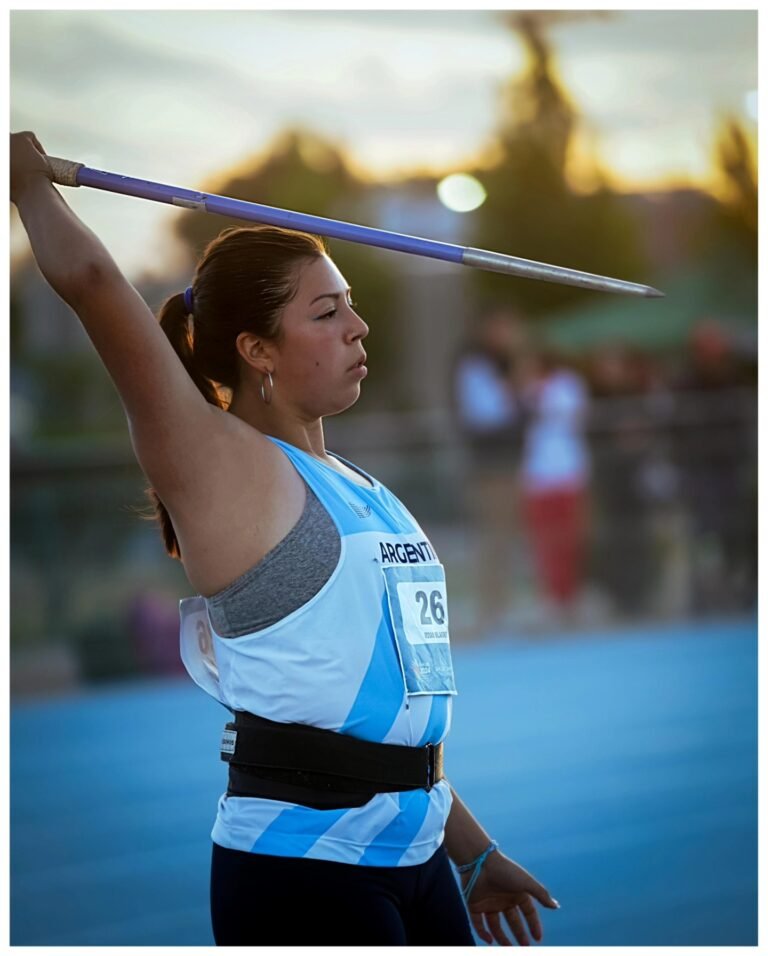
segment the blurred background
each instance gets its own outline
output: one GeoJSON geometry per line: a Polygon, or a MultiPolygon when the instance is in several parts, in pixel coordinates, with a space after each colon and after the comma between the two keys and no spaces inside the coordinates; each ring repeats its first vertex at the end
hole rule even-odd
{"type": "MultiPolygon", "coordinates": [[[[614,809],[613,773],[635,794],[639,780],[657,780],[658,813],[646,822],[648,861],[672,851],[678,820],[696,818],[680,878],[690,890],[653,929],[639,915],[664,883],[636,871],[639,904],[608,932],[603,921],[559,919],[556,944],[756,943],[757,14],[749,11],[222,11],[13,11],[10,16],[11,129],[33,129],[48,152],[106,170],[656,285],[665,299],[625,298],[465,269],[431,260],[334,241],[330,247],[368,324],[369,375],[357,406],[326,424],[327,445],[388,483],[418,518],[446,565],[459,689],[455,782],[502,827],[515,798],[528,804],[570,752],[614,809]],[[491,700],[507,711],[513,685],[521,703],[499,732],[499,746],[519,754],[519,783],[503,797],[477,743],[488,731],[480,716],[491,700]],[[734,887],[722,930],[703,918],[722,889],[718,873],[734,887]],[[711,775],[670,781],[694,754],[711,775]],[[551,706],[538,734],[524,722],[545,698],[551,706]],[[577,712],[584,726],[579,742],[561,733],[577,712]],[[624,727],[623,747],[605,736],[610,725],[624,727]],[[715,771],[730,765],[728,787],[715,771]]],[[[223,716],[185,680],[178,656],[178,599],[189,592],[181,567],[167,558],[146,511],[145,482],[134,460],[119,399],[75,317],[41,279],[14,208],[11,223],[11,610],[13,942],[18,943],[209,943],[205,912],[207,830],[223,783],[214,743],[223,716]],[[152,920],[103,915],[121,894],[107,893],[98,919],[84,902],[157,833],[142,829],[150,815],[165,815],[180,779],[191,785],[184,873],[195,873],[187,899],[163,911],[170,890],[147,893],[158,910],[152,920]],[[144,768],[146,815],[138,811],[136,765],[157,728],[148,715],[173,711],[179,727],[165,807],[157,796],[156,764],[144,768]],[[106,787],[131,779],[101,831],[82,813],[104,760],[106,787]],[[63,910],[44,931],[37,910],[79,872],[83,882],[63,910]],[[123,735],[132,759],[103,751],[92,718],[107,711],[103,733],[123,735]],[[61,854],[48,873],[41,898],[42,849],[61,854]],[[45,761],[25,749],[45,727],[45,761]],[[67,833],[51,824],[67,799],[67,833]],[[50,768],[70,782],[52,795],[50,768]],[[114,853],[93,855],[108,831],[114,853]]],[[[99,236],[153,310],[189,283],[197,253],[230,221],[93,190],[61,190],[67,201],[99,236]]],[[[541,876],[558,888],[573,865],[573,891],[584,885],[583,870],[551,849],[541,876]]],[[[586,832],[608,813],[593,802],[585,820],[572,818],[562,791],[559,827],[586,832]]],[[[614,883],[606,855],[589,864],[597,897],[614,883]]],[[[640,826],[624,793],[624,833],[640,826]]],[[[535,872],[541,843],[532,839],[524,864],[535,872]]],[[[647,793],[636,813],[657,806],[647,793]]]]}

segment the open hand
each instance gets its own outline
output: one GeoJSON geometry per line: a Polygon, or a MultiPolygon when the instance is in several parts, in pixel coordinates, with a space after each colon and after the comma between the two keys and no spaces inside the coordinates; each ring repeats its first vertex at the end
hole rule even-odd
{"type": "MultiPolygon", "coordinates": [[[[547,908],[558,909],[560,905],[550,895],[546,888],[524,869],[496,850],[488,856],[468,902],[469,915],[475,930],[482,940],[489,943],[497,942],[501,945],[513,945],[501,921],[502,914],[519,945],[531,945],[525,923],[534,940],[541,941],[543,934],[540,920],[534,903],[534,899],[547,908]]],[[[466,886],[472,873],[462,874],[462,885],[466,886]]]]}

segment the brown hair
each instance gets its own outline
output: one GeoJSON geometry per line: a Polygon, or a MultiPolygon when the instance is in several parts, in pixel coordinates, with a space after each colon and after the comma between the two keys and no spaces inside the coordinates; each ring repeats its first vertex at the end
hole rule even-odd
{"type": "MultiPolygon", "coordinates": [[[[298,291],[300,264],[328,253],[321,237],[273,226],[260,225],[252,227],[228,227],[209,243],[198,262],[193,279],[193,315],[191,321],[181,292],[169,297],[160,308],[158,315],[161,326],[192,379],[208,402],[222,408],[227,407],[222,388],[232,391],[238,386],[240,370],[236,339],[244,330],[274,341],[281,336],[281,311],[298,291]]],[[[170,556],[180,558],[180,548],[169,514],[154,489],[150,487],[147,493],[153,505],[166,550],[170,556]]]]}

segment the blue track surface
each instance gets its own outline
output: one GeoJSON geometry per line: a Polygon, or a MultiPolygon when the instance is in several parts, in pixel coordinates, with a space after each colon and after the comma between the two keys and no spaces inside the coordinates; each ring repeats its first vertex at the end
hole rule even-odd
{"type": "MultiPolygon", "coordinates": [[[[536,875],[562,903],[561,912],[544,914],[545,945],[757,945],[757,628],[753,619],[527,643],[500,641],[454,651],[459,695],[446,754],[447,771],[454,787],[507,853],[536,875]]],[[[227,712],[186,680],[115,686],[59,701],[16,705],[11,714],[11,944],[22,945],[212,945],[207,908],[209,833],[227,771],[217,757],[218,740],[227,712]]]]}

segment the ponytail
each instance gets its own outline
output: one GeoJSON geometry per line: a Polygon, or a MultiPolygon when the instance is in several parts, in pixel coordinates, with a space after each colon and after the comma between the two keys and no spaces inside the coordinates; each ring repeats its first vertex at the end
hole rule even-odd
{"type": "MultiPolygon", "coordinates": [[[[229,397],[239,385],[241,372],[236,342],[240,332],[249,331],[265,339],[279,341],[281,334],[281,317],[284,308],[298,290],[300,265],[328,254],[321,237],[275,226],[258,225],[249,227],[227,227],[206,246],[197,265],[189,295],[178,293],[168,298],[161,307],[158,317],[161,326],[192,380],[209,403],[219,408],[227,408],[229,397]]],[[[176,534],[167,510],[152,487],[146,490],[153,507],[151,517],[158,521],[165,548],[170,556],[180,558],[181,554],[176,534]]]]}
{"type": "MultiPolygon", "coordinates": [[[[225,404],[215,383],[201,372],[199,365],[195,360],[193,332],[190,328],[190,318],[183,293],[178,293],[167,299],[161,307],[158,318],[162,328],[191,379],[208,402],[220,408],[224,408],[225,404]]],[[[176,533],[168,512],[154,488],[150,486],[145,490],[154,510],[150,517],[158,522],[165,549],[171,557],[180,558],[181,554],[176,533]]]]}
{"type": "Polygon", "coordinates": [[[172,295],[161,307],[158,318],[162,328],[190,377],[208,402],[220,408],[225,407],[218,389],[212,380],[203,374],[193,352],[194,344],[192,325],[186,306],[183,293],[172,295]]]}

